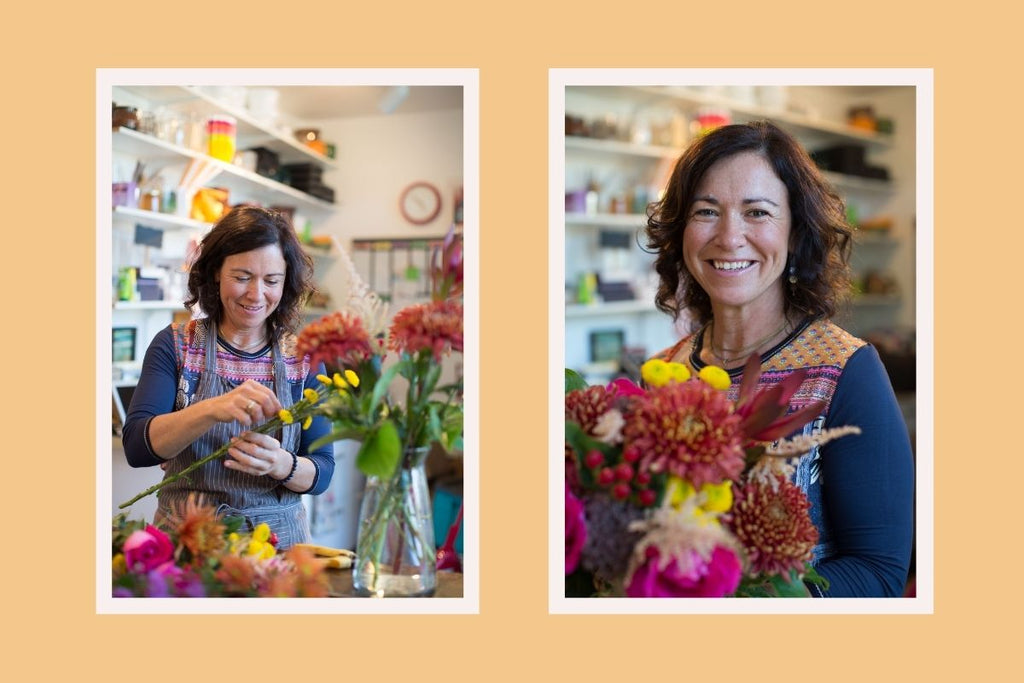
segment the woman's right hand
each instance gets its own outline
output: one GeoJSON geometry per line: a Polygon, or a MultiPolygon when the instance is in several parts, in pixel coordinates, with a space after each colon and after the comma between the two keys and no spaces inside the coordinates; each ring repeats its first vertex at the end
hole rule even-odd
{"type": "Polygon", "coordinates": [[[253,380],[248,380],[226,394],[210,399],[213,417],[219,422],[231,422],[236,421],[245,426],[252,426],[263,422],[277,415],[282,406],[277,397],[271,389],[253,380]]]}

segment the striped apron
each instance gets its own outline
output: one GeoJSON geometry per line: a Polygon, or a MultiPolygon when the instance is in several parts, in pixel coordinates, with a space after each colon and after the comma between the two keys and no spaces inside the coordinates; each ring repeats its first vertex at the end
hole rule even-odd
{"type": "MultiPolygon", "coordinates": [[[[219,515],[241,516],[250,530],[264,521],[278,537],[278,550],[284,550],[297,543],[310,541],[310,533],[305,508],[299,494],[288,489],[270,476],[257,476],[226,468],[221,458],[208,463],[184,478],[161,489],[156,519],[168,517],[174,509],[182,507],[192,492],[198,494],[207,505],[215,504],[219,515]]],[[[248,430],[238,422],[218,423],[168,463],[167,476],[179,472],[194,462],[212,453],[233,437],[248,430]]],[[[194,396],[187,400],[188,404],[222,395],[234,389],[240,382],[217,374],[217,330],[215,322],[210,319],[206,328],[205,351],[205,367],[194,396]]],[[[259,382],[272,388],[283,406],[292,404],[285,364],[281,356],[279,343],[275,342],[272,348],[273,360],[273,379],[259,382]]],[[[299,449],[301,426],[293,423],[274,435],[286,451],[297,453],[299,449]]],[[[175,409],[185,407],[177,404],[183,398],[180,390],[175,409]]],[[[182,353],[180,344],[176,344],[177,354],[182,353]]],[[[179,368],[184,360],[179,356],[179,368]]]]}

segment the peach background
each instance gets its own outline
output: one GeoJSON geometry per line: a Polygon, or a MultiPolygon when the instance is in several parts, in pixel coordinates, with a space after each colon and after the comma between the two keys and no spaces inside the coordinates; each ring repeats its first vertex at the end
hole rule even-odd
{"type": "Polygon", "coordinates": [[[812,2],[735,2],[719,9],[676,3],[591,2],[541,11],[475,2],[297,5],[238,3],[121,4],[106,10],[21,5],[9,11],[4,54],[5,208],[10,313],[5,326],[7,455],[3,561],[6,664],[40,679],[94,672],[114,678],[142,675],[151,681],[286,673],[339,680],[372,673],[393,681],[400,674],[426,680],[513,678],[544,671],[554,678],[751,677],[770,680],[809,677],[857,681],[871,674],[889,680],[936,674],[993,676],[1010,668],[1017,597],[1019,446],[1002,437],[1021,375],[1014,366],[1019,223],[1019,92],[1005,86],[1020,57],[1017,26],[986,0],[945,16],[870,0],[842,7],[812,2]],[[547,70],[551,67],[927,67],[935,69],[935,610],[933,615],[553,616],[547,613],[546,313],[547,214],[547,70]],[[97,616],[94,603],[95,357],[94,96],[96,67],[475,67],[480,69],[481,371],[481,570],[479,615],[407,616],[323,615],[97,616]]]}

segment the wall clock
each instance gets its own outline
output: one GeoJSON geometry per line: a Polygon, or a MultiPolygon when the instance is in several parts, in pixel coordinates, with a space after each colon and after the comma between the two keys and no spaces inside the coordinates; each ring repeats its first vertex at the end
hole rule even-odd
{"type": "Polygon", "coordinates": [[[399,207],[402,215],[405,220],[415,225],[424,225],[434,220],[440,213],[442,200],[440,192],[433,184],[423,181],[417,181],[409,185],[401,192],[399,200],[399,207]]]}

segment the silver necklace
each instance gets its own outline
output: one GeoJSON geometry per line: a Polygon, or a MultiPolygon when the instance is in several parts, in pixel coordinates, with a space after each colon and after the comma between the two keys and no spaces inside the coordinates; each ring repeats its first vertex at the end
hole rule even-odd
{"type": "Polygon", "coordinates": [[[771,333],[760,340],[749,346],[734,350],[728,349],[716,349],[713,339],[713,321],[711,322],[708,333],[708,339],[709,347],[713,356],[726,366],[741,360],[746,360],[750,353],[756,350],[785,330],[789,325],[789,321],[784,319],[783,324],[771,333]],[[737,355],[728,358],[724,356],[725,351],[737,355]]]}

